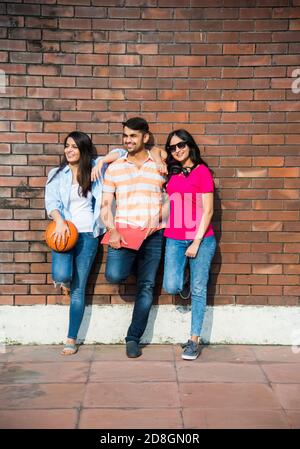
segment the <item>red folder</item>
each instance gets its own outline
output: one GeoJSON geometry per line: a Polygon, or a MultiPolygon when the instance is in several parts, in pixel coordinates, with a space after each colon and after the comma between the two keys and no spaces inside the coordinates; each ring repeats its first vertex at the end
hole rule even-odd
{"type": "MultiPolygon", "coordinates": [[[[122,241],[121,246],[125,248],[129,248],[131,249],[138,250],[149,233],[149,228],[134,227],[124,224],[116,223],[115,227],[125,240],[127,242],[126,246],[122,241]]],[[[108,230],[104,235],[101,241],[102,244],[109,244],[110,235],[108,230]]]]}

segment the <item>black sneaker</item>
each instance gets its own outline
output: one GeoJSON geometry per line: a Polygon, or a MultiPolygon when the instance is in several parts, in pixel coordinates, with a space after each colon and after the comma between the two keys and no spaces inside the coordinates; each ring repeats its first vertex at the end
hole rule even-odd
{"type": "Polygon", "coordinates": [[[189,278],[186,278],[184,284],[183,288],[181,292],[179,292],[179,296],[184,300],[188,300],[190,298],[191,294],[190,287],[190,283],[189,278]]]}
{"type": "Polygon", "coordinates": [[[127,341],[126,344],[126,353],[127,357],[132,358],[136,358],[140,356],[141,355],[141,351],[137,342],[132,340],[133,341],[127,341]]]}
{"type": "Polygon", "coordinates": [[[184,349],[182,355],[182,359],[189,360],[194,360],[199,356],[200,352],[199,344],[191,340],[188,340],[188,342],[182,346],[184,349]]]}

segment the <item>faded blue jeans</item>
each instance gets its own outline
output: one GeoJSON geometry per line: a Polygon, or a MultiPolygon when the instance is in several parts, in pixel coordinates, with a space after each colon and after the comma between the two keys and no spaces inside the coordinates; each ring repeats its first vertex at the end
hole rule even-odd
{"type": "Polygon", "coordinates": [[[115,249],[109,246],[108,252],[105,275],[109,283],[119,283],[125,280],[133,271],[134,265],[136,269],[137,285],[137,290],[131,323],[128,330],[125,342],[135,340],[138,344],[144,332],[148,322],[148,318],[153,300],[153,294],[156,276],[161,257],[163,242],[163,230],[159,230],[148,237],[143,243],[141,247],[138,251],[125,248],[115,249]]]}
{"type": "Polygon", "coordinates": [[[52,278],[55,283],[62,284],[70,284],[70,302],[69,323],[68,338],[72,339],[76,339],[83,317],[85,306],[85,291],[88,278],[98,247],[98,238],[93,236],[92,232],[79,233],[79,238],[74,248],[64,253],[52,251],[52,278]]]}
{"type": "Polygon", "coordinates": [[[167,238],[166,243],[163,286],[164,290],[170,294],[178,294],[183,288],[186,267],[189,261],[190,273],[191,299],[192,308],[191,313],[191,335],[200,336],[205,313],[207,294],[207,286],[209,278],[209,273],[211,264],[216,248],[216,241],[214,236],[210,236],[203,239],[201,243],[197,254],[195,258],[189,258],[184,255],[193,240],[178,240],[167,238]]]}

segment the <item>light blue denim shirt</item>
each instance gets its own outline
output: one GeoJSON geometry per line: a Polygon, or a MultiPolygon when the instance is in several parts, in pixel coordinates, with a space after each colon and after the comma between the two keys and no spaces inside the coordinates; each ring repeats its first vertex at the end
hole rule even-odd
{"type": "MultiPolygon", "coordinates": [[[[71,220],[70,205],[70,198],[72,182],[72,171],[68,165],[61,170],[61,172],[50,182],[49,182],[58,169],[58,166],[49,171],[47,183],[45,189],[45,205],[47,213],[50,219],[50,214],[53,210],[57,209],[65,220],[71,220]]],[[[105,227],[100,217],[100,210],[102,199],[102,183],[100,179],[96,181],[92,182],[91,191],[93,198],[92,205],[93,203],[93,233],[94,237],[97,237],[105,232],[105,227]]],[[[127,154],[127,151],[123,149],[116,149],[111,152],[119,152],[119,157],[122,157],[127,154]]],[[[96,164],[102,157],[101,156],[91,162],[94,167],[96,164]]],[[[102,175],[103,177],[108,164],[104,164],[102,171],[102,175]]]]}

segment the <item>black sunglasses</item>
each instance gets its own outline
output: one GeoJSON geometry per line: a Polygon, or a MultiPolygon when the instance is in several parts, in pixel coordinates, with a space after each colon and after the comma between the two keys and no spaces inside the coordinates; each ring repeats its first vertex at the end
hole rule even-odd
{"type": "Polygon", "coordinates": [[[187,143],[185,141],[181,141],[176,144],[172,145],[170,145],[168,146],[168,150],[172,153],[176,151],[177,148],[180,149],[186,148],[185,147],[187,143]]]}

